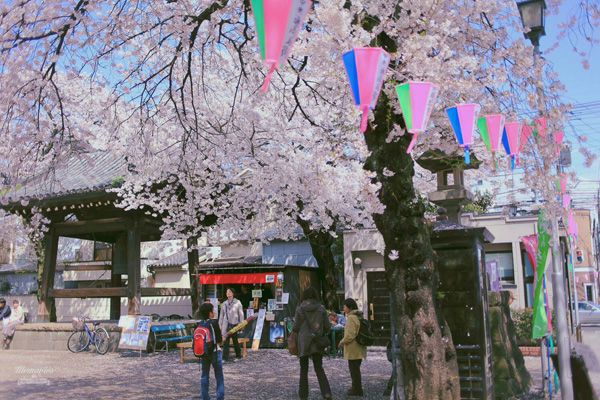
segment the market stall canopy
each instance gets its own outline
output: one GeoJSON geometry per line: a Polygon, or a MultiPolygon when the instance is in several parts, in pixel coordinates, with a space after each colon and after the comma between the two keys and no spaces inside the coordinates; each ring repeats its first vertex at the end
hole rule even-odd
{"type": "Polygon", "coordinates": [[[249,273],[227,273],[205,274],[199,274],[199,284],[239,284],[262,283],[274,283],[278,272],[274,271],[269,272],[249,273]]]}

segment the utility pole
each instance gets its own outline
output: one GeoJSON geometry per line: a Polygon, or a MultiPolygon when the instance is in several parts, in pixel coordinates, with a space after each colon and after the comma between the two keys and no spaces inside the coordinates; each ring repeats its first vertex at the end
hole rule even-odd
{"type": "MultiPolygon", "coordinates": [[[[567,310],[562,258],[560,251],[557,215],[550,215],[552,264],[552,277],[553,299],[555,314],[555,324],[557,335],[561,396],[562,400],[573,400],[573,390],[571,364],[571,348],[569,331],[566,316],[567,310]]],[[[545,34],[544,25],[544,11],[546,7],[544,0],[527,0],[517,3],[524,27],[529,29],[525,36],[530,39],[534,47],[533,55],[534,67],[536,74],[536,89],[538,100],[538,108],[541,115],[546,114],[542,81],[541,54],[539,48],[539,38],[545,34]]],[[[559,176],[562,168],[559,160],[557,167],[559,176]]],[[[548,135],[548,139],[552,142],[552,136],[548,135]]],[[[550,169],[545,166],[546,171],[550,169]]]]}

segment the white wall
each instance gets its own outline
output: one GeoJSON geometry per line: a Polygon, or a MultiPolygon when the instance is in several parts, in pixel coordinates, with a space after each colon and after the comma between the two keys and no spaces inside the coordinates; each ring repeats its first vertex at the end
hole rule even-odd
{"type": "Polygon", "coordinates": [[[366,273],[372,271],[384,271],[383,256],[375,250],[384,248],[383,238],[377,230],[371,229],[372,230],[352,231],[344,231],[344,272],[345,294],[346,298],[350,297],[356,300],[360,310],[367,313],[367,301],[368,297],[366,273]],[[360,258],[362,262],[359,269],[354,262],[355,258],[360,258]]]}
{"type": "MultiPolygon", "coordinates": [[[[110,299],[56,299],[56,304],[57,322],[69,322],[75,316],[85,315],[95,320],[108,320],[110,317],[110,299]]],[[[192,314],[191,301],[190,296],[157,296],[153,297],[142,297],[141,314],[151,314],[155,313],[164,316],[175,314],[181,315],[185,317],[192,314]]],[[[35,295],[6,296],[7,303],[12,304],[13,299],[19,300],[25,310],[29,311],[30,322],[38,322],[37,314],[38,302],[35,295]]],[[[121,298],[121,315],[126,315],[127,311],[127,298],[121,298]]]]}

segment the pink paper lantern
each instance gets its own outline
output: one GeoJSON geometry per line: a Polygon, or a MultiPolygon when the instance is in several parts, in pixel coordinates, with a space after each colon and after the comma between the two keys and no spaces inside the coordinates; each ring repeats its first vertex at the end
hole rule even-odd
{"type": "Polygon", "coordinates": [[[342,57],[356,106],[362,110],[362,115],[360,128],[362,132],[366,131],[368,116],[368,110],[374,108],[383,83],[385,73],[388,67],[390,60],[390,56],[384,49],[377,47],[358,47],[343,54],[342,57]]]}
{"type": "Polygon", "coordinates": [[[477,126],[486,147],[492,154],[492,156],[494,167],[496,166],[495,153],[498,151],[504,130],[505,119],[502,114],[494,114],[479,118],[477,121],[477,126]]]}
{"type": "Polygon", "coordinates": [[[503,141],[505,145],[505,149],[507,154],[511,157],[511,169],[514,169],[514,165],[518,165],[518,160],[519,138],[522,129],[520,122],[509,122],[504,125],[504,135],[503,141]]]}
{"type": "Polygon", "coordinates": [[[464,148],[464,155],[465,163],[469,165],[470,161],[469,146],[471,146],[473,142],[473,132],[475,128],[475,124],[480,110],[480,104],[467,103],[465,104],[457,104],[456,106],[447,108],[446,112],[457,140],[458,144],[464,148]]]}
{"type": "Polygon", "coordinates": [[[546,137],[546,119],[545,117],[541,117],[534,120],[535,131],[542,137],[546,137]]]}
{"type": "Polygon", "coordinates": [[[562,144],[562,140],[564,136],[564,133],[562,132],[557,132],[553,134],[553,137],[554,141],[557,145],[555,152],[555,154],[559,154],[561,145],[562,144]]]}
{"type": "Polygon", "coordinates": [[[407,153],[411,152],[419,133],[425,132],[439,91],[439,87],[429,82],[407,82],[396,86],[396,90],[408,133],[413,133],[413,137],[407,149],[407,153]]]}
{"type": "Polygon", "coordinates": [[[267,65],[269,69],[261,88],[261,92],[266,91],[271,76],[277,66],[283,64],[287,59],[303,23],[306,19],[312,3],[310,0],[250,0],[251,5],[254,17],[261,58],[267,65]]]}
{"type": "Polygon", "coordinates": [[[520,137],[519,142],[519,147],[518,151],[521,152],[525,143],[527,143],[529,137],[533,130],[533,126],[529,124],[522,124],[520,137]]]}

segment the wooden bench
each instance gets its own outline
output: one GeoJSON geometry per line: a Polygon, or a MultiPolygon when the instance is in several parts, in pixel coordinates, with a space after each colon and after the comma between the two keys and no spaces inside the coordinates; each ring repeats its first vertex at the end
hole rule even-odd
{"type": "Polygon", "coordinates": [[[154,335],[153,347],[153,351],[156,351],[157,344],[160,343],[164,344],[166,351],[168,351],[170,341],[171,342],[175,342],[188,339],[192,339],[194,335],[189,335],[185,334],[185,325],[182,323],[173,323],[175,324],[155,325],[151,326],[151,334],[154,335]]]}
{"type": "MultiPolygon", "coordinates": [[[[192,341],[187,341],[189,342],[185,342],[177,343],[177,346],[180,350],[180,359],[181,363],[183,363],[185,358],[186,359],[191,359],[198,360],[198,358],[194,356],[186,356],[185,357],[184,352],[186,348],[192,348],[192,341]]],[[[238,338],[238,342],[242,345],[242,358],[246,357],[246,345],[249,340],[249,338],[238,338]]],[[[233,344],[230,337],[230,345],[232,346],[233,344]]]]}

